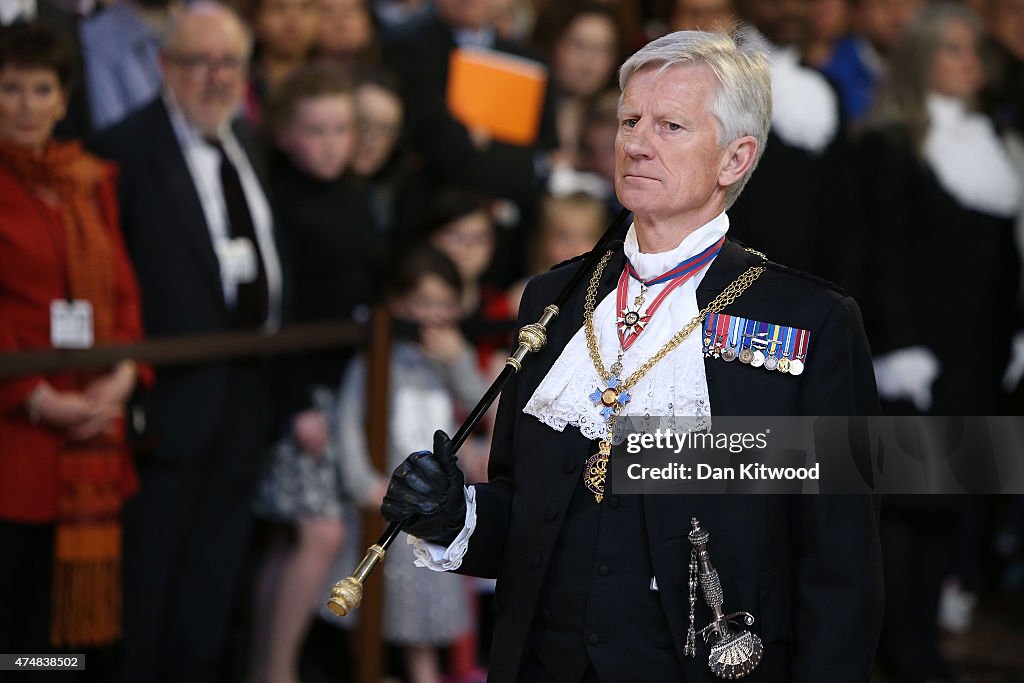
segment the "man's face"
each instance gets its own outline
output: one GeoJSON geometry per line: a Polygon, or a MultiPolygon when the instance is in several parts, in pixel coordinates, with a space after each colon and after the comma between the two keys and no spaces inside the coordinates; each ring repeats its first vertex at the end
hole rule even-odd
{"type": "Polygon", "coordinates": [[[615,190],[622,204],[633,211],[638,222],[670,222],[692,230],[710,220],[724,208],[724,186],[719,185],[719,177],[728,160],[728,151],[719,146],[719,123],[710,110],[710,103],[719,83],[707,65],[674,65],[659,73],[659,65],[645,67],[629,78],[619,111],[619,125],[615,145],[616,155],[615,190]]]}
{"type": "Polygon", "coordinates": [[[188,13],[177,25],[173,39],[168,44],[168,51],[162,58],[166,83],[187,120],[204,135],[214,135],[220,127],[232,118],[243,96],[246,84],[248,55],[248,43],[243,29],[236,19],[227,12],[188,13]]]}
{"type": "Polygon", "coordinates": [[[922,3],[922,0],[861,0],[860,4],[854,8],[852,15],[855,29],[860,33],[882,54],[888,54],[899,40],[913,14],[922,3]]]}
{"type": "Polygon", "coordinates": [[[809,0],[741,0],[739,7],[742,18],[751,23],[767,37],[774,44],[780,46],[802,45],[807,39],[809,31],[809,0]]]}
{"type": "Polygon", "coordinates": [[[1008,50],[1019,60],[1024,60],[1024,0],[989,0],[986,16],[988,30],[998,43],[1008,50]]]}

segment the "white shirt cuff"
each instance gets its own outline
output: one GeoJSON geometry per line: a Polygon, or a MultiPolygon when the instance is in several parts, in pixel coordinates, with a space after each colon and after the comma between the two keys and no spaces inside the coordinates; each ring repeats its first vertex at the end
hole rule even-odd
{"type": "Polygon", "coordinates": [[[475,489],[472,485],[464,488],[466,501],[466,512],[465,525],[459,534],[447,548],[412,536],[407,536],[407,543],[414,546],[413,551],[416,558],[414,564],[418,567],[423,567],[440,572],[456,570],[460,567],[464,556],[468,550],[469,540],[476,526],[476,514],[475,489]]]}
{"type": "Polygon", "coordinates": [[[881,397],[890,400],[911,400],[921,412],[928,412],[932,403],[932,386],[941,371],[939,361],[931,350],[923,346],[914,346],[893,351],[874,358],[873,362],[878,392],[881,397]]]}

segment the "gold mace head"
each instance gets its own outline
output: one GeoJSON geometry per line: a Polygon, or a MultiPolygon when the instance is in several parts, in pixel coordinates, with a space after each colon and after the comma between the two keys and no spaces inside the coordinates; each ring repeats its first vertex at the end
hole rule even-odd
{"type": "Polygon", "coordinates": [[[375,544],[367,549],[367,553],[353,574],[347,578],[336,583],[332,590],[327,606],[333,614],[342,617],[359,606],[363,595],[363,583],[372,572],[377,563],[385,557],[386,549],[380,545],[375,544]]]}
{"type": "Polygon", "coordinates": [[[357,608],[361,601],[363,594],[363,587],[361,582],[352,577],[349,577],[336,583],[331,592],[331,596],[328,601],[327,606],[332,613],[340,617],[346,616],[348,612],[357,608]]]}

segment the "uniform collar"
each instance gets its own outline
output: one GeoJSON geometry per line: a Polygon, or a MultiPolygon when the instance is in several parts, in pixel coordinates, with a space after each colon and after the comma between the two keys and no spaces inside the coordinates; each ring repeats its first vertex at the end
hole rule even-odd
{"type": "Polygon", "coordinates": [[[624,252],[639,276],[644,279],[653,278],[673,268],[681,262],[701,252],[720,240],[729,229],[729,219],[724,211],[713,219],[684,237],[677,247],[669,251],[657,253],[641,253],[637,240],[635,223],[628,229],[624,244],[624,252]]]}
{"type": "Polygon", "coordinates": [[[714,296],[721,292],[749,267],[763,264],[761,257],[747,252],[745,248],[735,241],[727,239],[717,256],[711,264],[697,288],[696,294],[698,307],[702,308],[708,304],[714,296]]]}

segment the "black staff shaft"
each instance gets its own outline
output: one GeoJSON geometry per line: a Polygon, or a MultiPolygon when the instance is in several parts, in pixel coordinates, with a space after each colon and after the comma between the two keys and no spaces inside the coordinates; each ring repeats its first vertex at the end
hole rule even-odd
{"type": "MultiPolygon", "coordinates": [[[[361,598],[362,581],[369,575],[402,529],[403,522],[397,521],[389,524],[375,546],[371,547],[354,575],[336,585],[336,589],[329,606],[336,614],[343,615],[356,606],[361,598]],[[341,585],[354,580],[358,587],[350,583],[349,594],[341,597],[338,593],[341,585]]],[[[583,258],[580,266],[549,307],[545,309],[545,314],[538,323],[529,326],[537,329],[543,338],[547,326],[603,255],[609,245],[613,243],[626,226],[631,212],[623,208],[592,250],[583,258]]],[[[451,445],[453,454],[457,452],[511,378],[519,369],[521,360],[531,352],[539,349],[543,342],[538,345],[525,342],[521,331],[519,346],[505,366],[452,438],[451,445]]]]}

